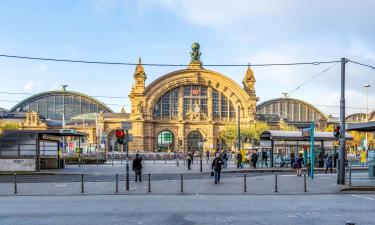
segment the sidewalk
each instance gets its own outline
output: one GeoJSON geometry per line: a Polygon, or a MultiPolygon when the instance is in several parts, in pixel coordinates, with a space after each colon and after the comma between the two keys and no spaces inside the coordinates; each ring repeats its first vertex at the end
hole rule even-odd
{"type": "MultiPolygon", "coordinates": [[[[187,180],[183,180],[183,192],[181,192],[181,179],[171,180],[165,180],[153,181],[151,175],[151,193],[148,192],[148,180],[145,180],[141,183],[130,182],[130,191],[126,192],[124,180],[119,182],[119,194],[212,194],[218,195],[257,194],[332,194],[339,193],[341,186],[336,185],[336,175],[317,174],[313,180],[307,177],[307,192],[304,192],[304,178],[293,175],[279,175],[277,188],[279,192],[275,192],[275,175],[251,176],[247,177],[246,188],[248,192],[244,192],[244,177],[223,177],[218,185],[215,185],[213,179],[207,174],[205,178],[199,179],[187,180]]],[[[81,182],[70,182],[66,183],[18,183],[17,186],[18,195],[81,195],[81,182]]],[[[115,194],[115,179],[111,182],[84,182],[84,195],[92,195],[115,194]]],[[[14,195],[14,183],[0,183],[0,195],[14,195]]]]}
{"type": "MultiPolygon", "coordinates": [[[[112,162],[108,162],[103,165],[81,165],[81,167],[78,165],[66,165],[66,169],[56,169],[42,170],[41,173],[76,174],[114,174],[118,173],[120,174],[125,173],[126,169],[126,161],[119,161],[114,161],[112,167],[112,162]]],[[[152,161],[144,161],[143,168],[143,174],[179,174],[196,173],[200,173],[200,164],[199,160],[195,161],[191,166],[191,170],[187,170],[187,166],[181,159],[177,168],[177,162],[174,160],[165,161],[163,160],[156,161],[150,160],[152,161]]],[[[245,173],[295,173],[295,170],[289,167],[272,167],[274,168],[266,167],[250,168],[249,164],[245,164],[244,169],[237,169],[237,168],[233,160],[228,163],[228,168],[225,168],[221,171],[224,173],[238,173],[236,172],[245,173]]],[[[202,172],[207,173],[211,172],[211,161],[202,161],[202,172]]],[[[352,170],[355,171],[366,171],[369,169],[365,167],[353,167],[352,170]]],[[[315,168],[315,173],[325,173],[325,168],[315,168]]],[[[130,160],[129,162],[129,168],[132,173],[132,165],[130,160]]],[[[334,174],[336,171],[334,168],[333,170],[334,174]]]]}

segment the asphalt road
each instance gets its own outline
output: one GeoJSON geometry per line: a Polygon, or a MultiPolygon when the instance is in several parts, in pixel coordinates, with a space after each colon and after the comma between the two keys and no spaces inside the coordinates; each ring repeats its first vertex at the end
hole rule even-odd
{"type": "Polygon", "coordinates": [[[175,195],[165,196],[123,196],[107,195],[95,196],[12,196],[0,197],[0,225],[29,225],[44,224],[65,225],[69,224],[80,225],[89,225],[148,224],[157,225],[161,224],[172,225],[189,225],[202,224],[206,225],[213,224],[217,225],[228,224],[254,224],[264,225],[268,224],[289,225],[320,225],[324,224],[335,225],[342,225],[349,220],[361,225],[368,225],[375,224],[375,194],[344,194],[342,195],[257,195],[253,196],[231,195],[197,195],[179,196],[175,195]]]}

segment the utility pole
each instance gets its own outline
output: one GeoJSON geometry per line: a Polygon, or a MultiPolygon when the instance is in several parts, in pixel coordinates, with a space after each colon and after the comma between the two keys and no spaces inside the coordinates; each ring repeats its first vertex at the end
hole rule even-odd
{"type": "Polygon", "coordinates": [[[338,183],[342,185],[345,185],[345,158],[346,153],[345,140],[345,65],[347,61],[347,59],[345,58],[341,58],[341,88],[340,109],[340,123],[341,129],[340,128],[340,133],[339,160],[339,167],[340,169],[338,175],[338,183]]]}
{"type": "MultiPolygon", "coordinates": [[[[364,84],[364,88],[366,88],[366,118],[365,122],[368,122],[368,113],[369,115],[368,108],[368,90],[370,86],[371,88],[371,85],[369,84],[365,85],[364,84]]],[[[365,148],[366,152],[366,156],[368,153],[368,132],[365,132],[366,138],[365,136],[366,140],[366,144],[365,148]]]]}

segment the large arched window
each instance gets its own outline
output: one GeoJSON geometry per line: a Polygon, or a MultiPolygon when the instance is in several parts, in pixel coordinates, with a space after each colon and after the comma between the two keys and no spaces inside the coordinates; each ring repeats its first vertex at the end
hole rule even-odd
{"type": "Polygon", "coordinates": [[[156,119],[177,119],[179,112],[179,98],[182,98],[181,115],[186,116],[193,112],[194,113],[198,113],[205,114],[207,117],[211,115],[216,120],[222,120],[226,121],[232,119],[236,117],[236,112],[232,102],[223,94],[213,88],[211,94],[208,94],[209,87],[205,86],[195,85],[186,85],[169,91],[159,98],[154,106],[153,114],[156,119]],[[209,109],[209,104],[207,103],[212,103],[212,108],[209,109]],[[182,95],[179,95],[181,90],[182,95]]]}
{"type": "Polygon", "coordinates": [[[164,151],[168,149],[173,150],[174,136],[172,132],[167,130],[163,130],[165,131],[160,132],[157,138],[157,147],[159,151],[164,151]]]}
{"type": "Polygon", "coordinates": [[[177,117],[178,115],[178,101],[179,97],[178,92],[179,88],[176,88],[164,94],[157,102],[154,107],[154,116],[157,117],[162,117],[166,118],[177,117]]]}
{"type": "Polygon", "coordinates": [[[212,114],[213,118],[217,120],[221,118],[222,120],[226,120],[231,118],[235,118],[236,114],[235,109],[232,102],[223,94],[213,89],[211,98],[212,102],[212,114]]]}

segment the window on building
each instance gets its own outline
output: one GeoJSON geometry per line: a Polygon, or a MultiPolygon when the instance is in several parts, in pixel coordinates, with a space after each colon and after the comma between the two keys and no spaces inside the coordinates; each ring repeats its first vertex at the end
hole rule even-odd
{"type": "Polygon", "coordinates": [[[158,100],[154,106],[154,111],[153,115],[156,117],[177,117],[178,115],[178,109],[179,89],[177,88],[166,93],[158,100]]]}
{"type": "Polygon", "coordinates": [[[172,132],[167,130],[160,132],[157,138],[157,147],[159,151],[173,150],[174,137],[172,132]]]}

